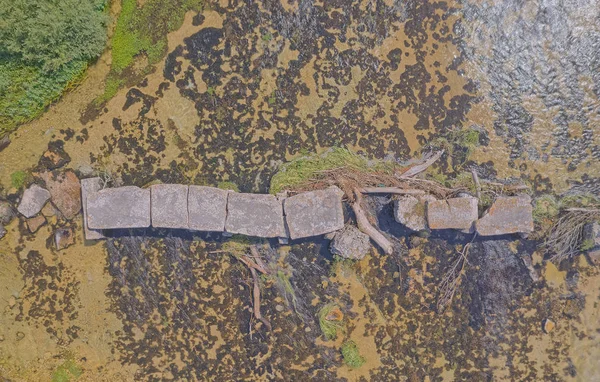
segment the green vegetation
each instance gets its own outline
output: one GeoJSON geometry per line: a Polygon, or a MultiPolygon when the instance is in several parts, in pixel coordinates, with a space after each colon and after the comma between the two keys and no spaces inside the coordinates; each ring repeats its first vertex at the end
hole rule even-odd
{"type": "Polygon", "coordinates": [[[322,154],[316,154],[311,156],[298,158],[284,165],[277,174],[272,177],[270,187],[270,193],[275,194],[287,188],[302,184],[313,178],[318,172],[326,170],[345,166],[353,168],[360,171],[367,171],[371,167],[367,159],[344,148],[334,147],[322,154]]]}
{"type": "Polygon", "coordinates": [[[360,354],[357,344],[353,341],[346,341],[342,346],[341,350],[343,358],[345,363],[352,368],[358,368],[363,365],[367,361],[360,354]]]}
{"type": "Polygon", "coordinates": [[[453,158],[455,165],[459,168],[470,159],[469,158],[475,149],[479,146],[480,132],[473,129],[461,129],[452,131],[444,136],[432,140],[426,147],[427,150],[438,150],[443,149],[449,156],[453,158]]]}
{"type": "Polygon", "coordinates": [[[225,190],[232,190],[238,192],[239,192],[239,187],[234,183],[230,181],[222,181],[217,184],[218,189],[219,188],[225,190]]]}
{"type": "Polygon", "coordinates": [[[153,65],[160,61],[167,51],[167,33],[176,30],[182,25],[185,13],[191,10],[202,11],[203,0],[146,0],[142,7],[138,7],[137,0],[122,0],[122,8],[116,23],[115,32],[111,42],[112,50],[112,63],[111,70],[106,80],[104,94],[96,99],[96,104],[101,104],[112,98],[120,87],[132,84],[138,81],[149,72],[153,65]],[[142,67],[134,68],[137,58],[143,56],[147,59],[142,67]]]}
{"type": "Polygon", "coordinates": [[[327,304],[320,309],[318,313],[318,317],[320,328],[324,335],[327,340],[331,340],[336,339],[339,331],[344,333],[344,326],[341,321],[329,320],[327,318],[334,309],[340,309],[336,304],[327,304]]]}
{"type": "Polygon", "coordinates": [[[538,223],[538,224],[545,220],[554,218],[558,215],[560,211],[560,207],[559,203],[554,196],[550,195],[543,195],[535,200],[533,210],[533,216],[534,222],[538,223]]]}
{"type": "Polygon", "coordinates": [[[83,371],[81,367],[75,363],[75,361],[71,359],[67,359],[64,363],[59,366],[52,374],[52,382],[66,382],[73,381],[77,379],[82,375],[83,371]]]}
{"type": "Polygon", "coordinates": [[[11,174],[11,182],[13,186],[17,189],[20,189],[24,187],[27,182],[28,182],[30,177],[29,174],[24,171],[17,171],[11,174]]]}
{"type": "Polygon", "coordinates": [[[222,250],[236,257],[238,257],[249,253],[249,248],[253,243],[249,237],[242,235],[234,235],[222,245],[222,250]]]}
{"type": "Polygon", "coordinates": [[[75,85],[83,76],[89,62],[99,56],[103,50],[106,42],[106,27],[108,19],[106,12],[107,0],[63,0],[59,1],[43,0],[0,0],[0,80],[0,136],[13,130],[19,125],[37,117],[66,90],[75,85]]]}
{"type": "Polygon", "coordinates": [[[581,251],[587,251],[595,247],[595,241],[592,239],[587,239],[583,241],[580,248],[581,251]]]}

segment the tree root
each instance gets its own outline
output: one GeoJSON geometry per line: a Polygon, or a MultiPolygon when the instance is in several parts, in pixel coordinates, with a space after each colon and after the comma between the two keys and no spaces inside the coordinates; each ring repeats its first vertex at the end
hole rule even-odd
{"type": "Polygon", "coordinates": [[[370,223],[365,212],[361,206],[362,197],[361,192],[356,188],[354,192],[355,200],[351,205],[354,212],[356,216],[357,223],[359,230],[366,234],[377,244],[382,248],[385,253],[389,255],[393,253],[393,246],[391,242],[378,230],[370,223]]]}

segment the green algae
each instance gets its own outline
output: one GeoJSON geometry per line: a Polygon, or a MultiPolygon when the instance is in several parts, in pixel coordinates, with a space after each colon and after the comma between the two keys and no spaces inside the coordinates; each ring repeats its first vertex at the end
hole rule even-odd
{"type": "Polygon", "coordinates": [[[366,362],[365,358],[360,355],[359,349],[357,345],[354,341],[346,341],[342,346],[341,351],[344,361],[349,367],[354,368],[358,368],[362,366],[366,362]]]}

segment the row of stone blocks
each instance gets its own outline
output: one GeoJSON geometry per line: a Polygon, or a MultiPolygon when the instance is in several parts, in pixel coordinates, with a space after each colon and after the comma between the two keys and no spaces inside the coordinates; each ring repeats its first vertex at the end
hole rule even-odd
{"type": "Polygon", "coordinates": [[[267,194],[248,194],[224,190],[212,187],[174,184],[158,184],[146,189],[131,186],[101,189],[100,178],[91,178],[82,180],[84,218],[87,223],[86,238],[101,238],[98,230],[113,229],[145,228],[152,227],[159,228],[186,229],[198,231],[220,232],[266,238],[286,238],[297,239],[325,234],[342,229],[344,225],[342,199],[343,193],[339,188],[333,187],[323,190],[302,193],[288,198],[281,198],[267,194]]]}

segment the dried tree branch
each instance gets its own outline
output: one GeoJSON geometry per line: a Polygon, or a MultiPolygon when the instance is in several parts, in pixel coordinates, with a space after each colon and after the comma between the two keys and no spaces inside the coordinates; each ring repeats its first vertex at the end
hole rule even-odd
{"type": "Polygon", "coordinates": [[[389,255],[393,253],[393,246],[391,242],[378,230],[370,223],[365,212],[361,206],[362,196],[359,190],[356,188],[354,192],[355,200],[351,205],[356,217],[358,227],[362,232],[366,234],[376,243],[383,249],[385,253],[389,255]]]}
{"type": "Polygon", "coordinates": [[[250,268],[252,275],[254,283],[253,288],[253,310],[255,318],[261,321],[270,331],[272,328],[270,322],[263,317],[260,311],[260,288],[257,271],[253,268],[250,268]]]}
{"type": "Polygon", "coordinates": [[[441,157],[445,150],[441,150],[432,156],[424,162],[422,164],[416,165],[410,168],[399,176],[400,179],[404,179],[412,177],[424,171],[432,165],[441,157]]]}
{"type": "Polygon", "coordinates": [[[444,311],[446,307],[450,305],[457,290],[460,284],[467,262],[468,250],[476,237],[476,233],[472,238],[471,242],[467,243],[459,254],[459,256],[444,276],[440,284],[440,295],[437,304],[437,311],[440,313],[444,311]]]}
{"type": "Polygon", "coordinates": [[[389,194],[412,195],[421,195],[425,194],[425,190],[411,189],[403,189],[395,187],[366,187],[359,190],[364,194],[389,194]]]}
{"type": "Polygon", "coordinates": [[[471,171],[474,183],[475,183],[476,187],[476,195],[478,199],[481,199],[481,184],[480,184],[478,175],[475,169],[472,169],[471,171]]]}

